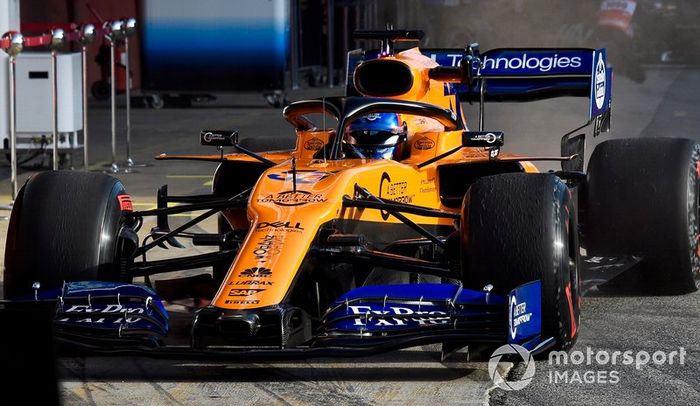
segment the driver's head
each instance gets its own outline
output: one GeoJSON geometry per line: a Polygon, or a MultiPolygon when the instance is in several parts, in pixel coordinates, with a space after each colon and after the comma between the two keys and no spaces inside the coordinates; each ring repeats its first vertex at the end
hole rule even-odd
{"type": "Polygon", "coordinates": [[[401,122],[399,115],[395,113],[375,113],[360,117],[348,125],[345,130],[345,144],[352,154],[359,158],[376,159],[400,159],[403,147],[407,137],[407,131],[406,124],[401,122]]]}

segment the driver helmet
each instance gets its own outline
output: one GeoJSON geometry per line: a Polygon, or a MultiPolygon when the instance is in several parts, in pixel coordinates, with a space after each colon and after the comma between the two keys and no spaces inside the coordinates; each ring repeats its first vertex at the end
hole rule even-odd
{"type": "Polygon", "coordinates": [[[398,114],[394,113],[374,113],[357,118],[347,126],[345,132],[345,143],[349,152],[359,158],[372,159],[399,159],[402,153],[404,144],[407,139],[407,127],[405,122],[402,123],[398,114]]]}

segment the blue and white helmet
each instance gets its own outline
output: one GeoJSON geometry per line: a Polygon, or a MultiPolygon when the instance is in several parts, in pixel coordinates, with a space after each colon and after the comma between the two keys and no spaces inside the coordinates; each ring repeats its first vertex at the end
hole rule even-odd
{"type": "Polygon", "coordinates": [[[399,114],[393,113],[373,113],[359,118],[355,120],[346,127],[345,134],[345,145],[347,150],[352,155],[359,158],[374,159],[400,159],[404,144],[407,138],[407,131],[406,124],[401,122],[399,114]]]}

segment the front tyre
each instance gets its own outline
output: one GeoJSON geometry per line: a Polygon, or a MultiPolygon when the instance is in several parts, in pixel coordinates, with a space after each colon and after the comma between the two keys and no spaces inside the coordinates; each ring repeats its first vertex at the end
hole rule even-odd
{"type": "Polygon", "coordinates": [[[115,281],[120,279],[117,261],[117,249],[118,237],[122,223],[122,210],[118,196],[126,195],[124,187],[120,181],[110,176],[99,174],[65,171],[40,173],[30,178],[20,191],[13,207],[8,232],[5,254],[4,287],[5,298],[15,298],[31,293],[33,282],[39,282],[42,290],[61,287],[64,281],[93,280],[115,281]]]}
{"type": "Polygon", "coordinates": [[[576,342],[580,315],[579,253],[576,210],[569,188],[557,177],[550,174],[529,174],[515,173],[483,177],[471,186],[464,198],[460,230],[462,247],[462,281],[466,287],[481,290],[488,284],[493,286],[493,292],[503,295],[520,285],[536,280],[541,281],[542,293],[542,338],[553,337],[555,342],[554,350],[567,350],[576,342]]]}

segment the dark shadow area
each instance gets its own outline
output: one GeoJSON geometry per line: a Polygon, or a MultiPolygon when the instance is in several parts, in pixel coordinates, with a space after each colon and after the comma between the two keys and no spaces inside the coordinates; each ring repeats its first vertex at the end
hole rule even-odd
{"type": "Polygon", "coordinates": [[[296,381],[335,381],[339,380],[358,381],[445,382],[484,372],[458,364],[447,364],[431,366],[420,366],[416,364],[425,363],[435,364],[436,360],[426,359],[426,353],[418,352],[410,355],[406,354],[368,358],[346,359],[318,359],[305,362],[274,362],[275,367],[265,363],[245,363],[203,362],[187,360],[167,360],[138,357],[112,358],[115,362],[100,356],[91,363],[88,358],[60,358],[58,372],[60,381],[85,380],[108,380],[142,382],[148,380],[163,382],[173,381],[197,382],[202,380],[235,382],[296,381]],[[406,363],[406,367],[397,367],[386,363],[406,363]]]}

